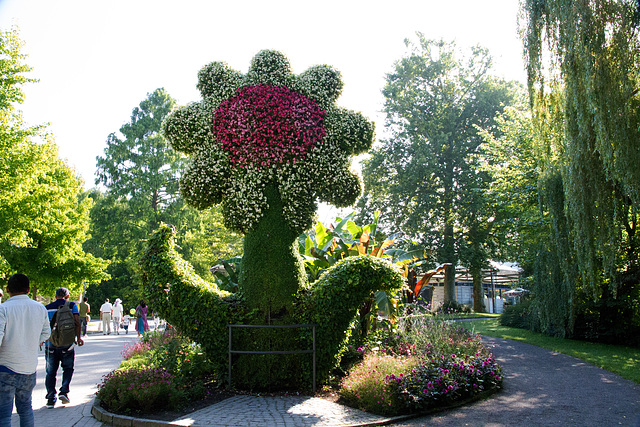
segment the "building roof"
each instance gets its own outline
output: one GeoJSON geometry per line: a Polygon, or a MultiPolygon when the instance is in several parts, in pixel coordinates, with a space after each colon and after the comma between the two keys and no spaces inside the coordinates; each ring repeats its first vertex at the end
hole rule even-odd
{"type": "MultiPolygon", "coordinates": [[[[504,284],[517,282],[520,280],[523,269],[516,263],[501,263],[494,261],[489,261],[490,268],[482,270],[483,274],[483,284],[491,284],[493,279],[493,284],[504,284]]],[[[455,282],[472,282],[472,277],[468,270],[462,266],[457,266],[456,269],[455,282]]],[[[443,281],[444,277],[444,273],[437,273],[431,277],[429,283],[439,283],[443,281]]]]}

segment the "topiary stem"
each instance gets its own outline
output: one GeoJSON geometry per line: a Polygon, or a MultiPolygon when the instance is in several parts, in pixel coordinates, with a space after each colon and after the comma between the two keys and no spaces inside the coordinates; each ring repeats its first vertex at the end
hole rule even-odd
{"type": "Polygon", "coordinates": [[[274,184],[269,184],[265,190],[269,206],[255,229],[248,232],[244,239],[244,251],[242,268],[239,280],[240,289],[244,294],[249,308],[260,310],[268,318],[280,318],[290,313],[294,295],[307,280],[302,259],[299,254],[297,246],[297,235],[289,227],[282,214],[282,203],[279,193],[274,184]]]}

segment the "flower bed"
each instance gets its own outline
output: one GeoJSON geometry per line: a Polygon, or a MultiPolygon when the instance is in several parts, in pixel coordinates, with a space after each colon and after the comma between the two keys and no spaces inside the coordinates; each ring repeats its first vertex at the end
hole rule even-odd
{"type": "Polygon", "coordinates": [[[503,380],[502,369],[477,336],[473,336],[469,331],[451,324],[423,317],[407,317],[393,327],[379,333],[376,339],[358,348],[364,355],[363,360],[352,367],[342,381],[340,391],[341,400],[347,405],[381,415],[394,415],[416,413],[449,406],[472,398],[480,393],[500,388],[503,380]]]}
{"type": "Polygon", "coordinates": [[[127,345],[121,353],[124,359],[119,368],[104,377],[102,383],[98,385],[97,396],[100,400],[102,406],[112,412],[130,414],[146,414],[159,411],[172,410],[180,410],[186,402],[206,398],[216,387],[214,374],[210,364],[199,347],[172,330],[145,334],[141,340],[132,345],[127,345]]]}
{"type": "MultiPolygon", "coordinates": [[[[380,415],[395,415],[417,413],[450,407],[501,387],[503,379],[501,368],[479,338],[454,323],[441,322],[430,317],[414,316],[402,318],[395,325],[372,332],[366,341],[352,347],[351,360],[359,359],[340,381],[339,394],[341,403],[380,415]]],[[[108,411],[125,414],[148,414],[161,412],[186,410],[185,402],[192,404],[213,399],[219,394],[221,400],[229,395],[217,389],[215,374],[198,346],[173,331],[147,334],[138,342],[125,348],[122,353],[124,360],[119,369],[104,377],[103,383],[98,386],[97,396],[108,411]]],[[[345,353],[343,363],[348,359],[345,353]]]]}

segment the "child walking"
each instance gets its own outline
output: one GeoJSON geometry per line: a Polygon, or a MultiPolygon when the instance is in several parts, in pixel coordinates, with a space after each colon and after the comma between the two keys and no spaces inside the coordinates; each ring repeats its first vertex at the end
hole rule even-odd
{"type": "Polygon", "coordinates": [[[125,329],[125,334],[128,334],[128,330],[131,318],[129,314],[125,314],[123,317],[122,324],[124,331],[125,329]]]}

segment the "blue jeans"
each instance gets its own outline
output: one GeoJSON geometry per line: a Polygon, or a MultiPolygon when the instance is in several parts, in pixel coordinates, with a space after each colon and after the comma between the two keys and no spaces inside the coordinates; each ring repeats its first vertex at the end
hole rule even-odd
{"type": "Polygon", "coordinates": [[[81,332],[83,336],[87,334],[87,320],[86,316],[80,318],[81,322],[81,332]]]}
{"type": "Polygon", "coordinates": [[[56,377],[59,365],[62,369],[62,384],[59,390],[59,394],[68,394],[69,390],[69,386],[71,381],[74,369],[74,358],[75,354],[73,346],[67,349],[60,347],[53,347],[48,342],[45,350],[46,370],[45,384],[47,393],[46,398],[53,402],[57,401],[56,390],[56,377]]]}
{"type": "Polygon", "coordinates": [[[0,427],[11,427],[11,417],[15,398],[15,404],[17,412],[20,417],[20,427],[34,427],[34,417],[32,407],[32,391],[36,384],[36,372],[30,375],[4,372],[0,372],[0,427]]]}

